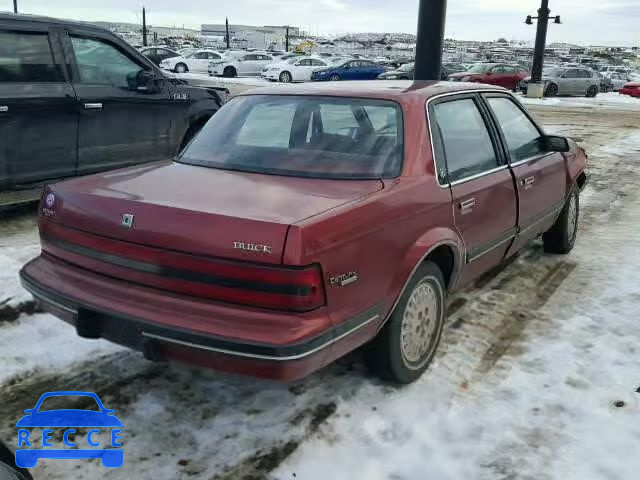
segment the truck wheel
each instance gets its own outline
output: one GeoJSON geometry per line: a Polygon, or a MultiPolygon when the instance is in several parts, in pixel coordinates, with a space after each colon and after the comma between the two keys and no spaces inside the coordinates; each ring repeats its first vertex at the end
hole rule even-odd
{"type": "Polygon", "coordinates": [[[233,67],[226,67],[223,72],[223,75],[224,77],[233,78],[237,77],[237,72],[235,68],[233,67]]]}
{"type": "Polygon", "coordinates": [[[556,84],[550,83],[547,87],[544,93],[545,97],[555,97],[558,93],[558,87],[556,84]]]}
{"type": "Polygon", "coordinates": [[[367,366],[384,379],[403,384],[407,384],[417,380],[430,364],[434,356],[441,338],[444,323],[446,291],[442,274],[439,268],[431,262],[425,262],[419,267],[410,280],[393,312],[378,335],[365,351],[367,366]]]}
{"type": "Polygon", "coordinates": [[[543,236],[544,250],[549,253],[566,254],[573,249],[577,235],[579,212],[579,192],[577,187],[574,187],[571,192],[563,209],[560,215],[553,226],[543,236]]]}
{"type": "Polygon", "coordinates": [[[176,74],[177,73],[184,73],[188,72],[188,67],[183,63],[178,63],[175,67],[176,74]]]}
{"type": "Polygon", "coordinates": [[[591,98],[596,97],[598,93],[598,87],[594,85],[593,85],[589,87],[586,93],[586,97],[591,98]]]}

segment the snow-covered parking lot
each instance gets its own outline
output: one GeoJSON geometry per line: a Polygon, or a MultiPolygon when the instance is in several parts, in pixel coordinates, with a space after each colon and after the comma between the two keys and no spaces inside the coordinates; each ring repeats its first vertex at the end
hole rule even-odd
{"type": "Polygon", "coordinates": [[[97,392],[107,408],[113,408],[124,425],[122,435],[126,461],[121,469],[106,469],[96,460],[41,461],[33,471],[35,479],[181,479],[386,479],[529,479],[588,480],[637,478],[640,469],[640,264],[640,102],[608,94],[592,99],[523,100],[549,131],[575,138],[589,153],[590,181],[581,198],[581,221],[576,249],[566,257],[543,254],[541,246],[534,243],[509,264],[449,298],[449,318],[440,352],[430,370],[415,384],[400,388],[382,383],[366,373],[357,352],[296,384],[283,384],[226,375],[185,366],[150,363],[139,354],[102,341],[79,339],[73,328],[47,314],[38,313],[28,294],[19,287],[16,274],[23,263],[39,252],[34,208],[13,211],[0,218],[0,439],[15,449],[17,436],[16,421],[47,391],[80,390],[97,392]]]}

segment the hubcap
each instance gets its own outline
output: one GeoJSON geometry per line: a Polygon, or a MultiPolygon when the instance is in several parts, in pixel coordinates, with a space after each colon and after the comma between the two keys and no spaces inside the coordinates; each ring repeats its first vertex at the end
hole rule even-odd
{"type": "Polygon", "coordinates": [[[438,295],[434,287],[425,281],[415,287],[409,299],[405,309],[401,327],[401,348],[403,356],[408,363],[415,364],[424,359],[430,348],[434,336],[437,330],[438,314],[438,295]]]}
{"type": "Polygon", "coordinates": [[[290,77],[289,74],[285,73],[284,73],[282,77],[283,82],[288,83],[290,81],[290,77]]]}
{"type": "Polygon", "coordinates": [[[576,233],[577,225],[577,205],[576,196],[572,194],[568,208],[568,238],[572,241],[576,233]]]}

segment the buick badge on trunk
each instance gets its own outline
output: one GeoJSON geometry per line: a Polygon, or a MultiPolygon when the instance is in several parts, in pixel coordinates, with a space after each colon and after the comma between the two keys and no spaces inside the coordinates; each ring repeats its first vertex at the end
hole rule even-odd
{"type": "Polygon", "coordinates": [[[248,251],[259,252],[271,254],[272,252],[272,247],[265,245],[261,245],[252,243],[238,242],[234,242],[234,249],[238,249],[248,251]]]}

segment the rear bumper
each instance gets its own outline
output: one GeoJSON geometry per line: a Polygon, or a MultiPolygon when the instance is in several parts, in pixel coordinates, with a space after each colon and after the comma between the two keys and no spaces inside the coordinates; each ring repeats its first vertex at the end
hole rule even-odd
{"type": "Polygon", "coordinates": [[[380,308],[376,306],[349,320],[333,327],[325,308],[299,315],[233,306],[169,293],[96,274],[43,254],[23,267],[20,273],[22,285],[40,301],[44,309],[74,326],[80,336],[88,338],[103,338],[142,352],[151,360],[172,359],[224,371],[272,379],[293,380],[306,376],[368,340],[374,334],[380,322],[380,308]]]}

